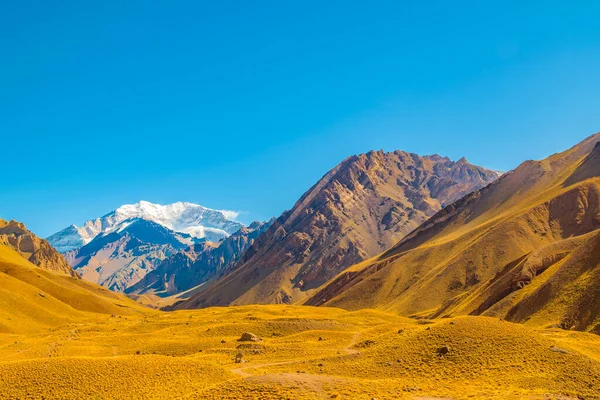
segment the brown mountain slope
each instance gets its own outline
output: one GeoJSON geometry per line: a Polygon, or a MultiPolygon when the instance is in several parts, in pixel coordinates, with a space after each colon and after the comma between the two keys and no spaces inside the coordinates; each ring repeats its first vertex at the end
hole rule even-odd
{"type": "Polygon", "coordinates": [[[465,159],[454,162],[436,155],[423,157],[399,151],[388,153],[380,151],[349,157],[324,176],[321,180],[302,196],[292,209],[286,212],[257,240],[231,272],[217,282],[177,307],[194,308],[214,305],[264,303],[290,303],[301,300],[348,266],[377,254],[395,243],[444,206],[472,191],[485,186],[498,177],[498,173],[469,164],[465,159]]]}
{"type": "Polygon", "coordinates": [[[466,314],[502,317],[512,321],[540,324],[553,324],[600,332],[600,154],[600,134],[595,134],[571,149],[543,160],[526,162],[491,185],[464,198],[441,211],[388,251],[379,256],[350,268],[332,280],[305,304],[323,305],[354,309],[368,307],[385,309],[406,315],[418,313],[430,317],[466,314]]]}
{"type": "Polygon", "coordinates": [[[13,220],[9,222],[0,219],[0,244],[8,246],[15,250],[25,258],[41,268],[66,274],[75,277],[78,276],[62,255],[57,251],[45,240],[38,237],[31,232],[27,230],[24,224],[13,220]]]}

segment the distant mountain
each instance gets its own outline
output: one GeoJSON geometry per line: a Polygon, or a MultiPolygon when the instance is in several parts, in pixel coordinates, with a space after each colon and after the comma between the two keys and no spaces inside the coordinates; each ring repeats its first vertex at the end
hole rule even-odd
{"type": "Polygon", "coordinates": [[[147,293],[172,295],[186,291],[204,283],[223,274],[237,262],[245,251],[253,244],[257,237],[270,226],[271,221],[266,223],[254,222],[249,227],[244,227],[219,243],[207,242],[196,244],[177,253],[163,260],[156,269],[150,272],[136,284],[124,291],[129,294],[143,294],[147,293]]]}
{"type": "Polygon", "coordinates": [[[85,222],[81,229],[74,224],[48,237],[47,240],[58,250],[64,253],[68,251],[77,249],[91,242],[96,236],[118,230],[125,221],[136,219],[143,219],[157,223],[170,230],[187,234],[192,238],[203,239],[210,241],[218,241],[227,237],[244,226],[244,225],[229,218],[236,213],[229,211],[214,210],[196,204],[181,202],[165,205],[161,205],[142,201],[136,204],[124,205],[100,218],[85,222]]]}
{"type": "Polygon", "coordinates": [[[439,212],[386,252],[366,262],[351,267],[330,281],[307,301],[307,305],[323,305],[348,309],[377,308],[405,315],[417,315],[426,318],[461,315],[483,315],[541,326],[557,326],[567,329],[589,330],[600,335],[600,132],[569,149],[540,161],[527,161],[492,184],[465,197],[439,212]]]}
{"type": "Polygon", "coordinates": [[[304,299],[338,273],[351,265],[374,256],[393,245],[445,206],[474,190],[480,189],[498,178],[499,173],[475,166],[462,159],[456,162],[438,155],[424,156],[398,151],[393,152],[373,151],[366,154],[349,157],[329,172],[298,200],[294,207],[279,217],[265,233],[260,236],[230,272],[186,301],[177,305],[178,308],[195,308],[216,305],[262,303],[293,303],[304,299]]]}
{"type": "Polygon", "coordinates": [[[77,275],[68,263],[66,259],[59,253],[45,240],[38,237],[28,230],[23,223],[12,221],[8,222],[0,219],[0,245],[4,245],[16,251],[27,260],[38,267],[48,270],[58,272],[75,277],[77,277],[77,275]]]}
{"type": "Polygon", "coordinates": [[[78,249],[69,251],[65,255],[70,264],[84,279],[101,285],[114,291],[121,292],[135,284],[148,273],[156,268],[164,259],[189,246],[193,241],[190,235],[172,231],[159,224],[143,219],[135,218],[120,222],[117,228],[98,235],[89,243],[78,249]]]}

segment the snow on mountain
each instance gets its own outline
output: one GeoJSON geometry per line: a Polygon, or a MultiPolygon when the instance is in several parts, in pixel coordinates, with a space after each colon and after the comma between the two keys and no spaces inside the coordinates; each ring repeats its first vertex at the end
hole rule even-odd
{"type": "Polygon", "coordinates": [[[84,279],[101,285],[115,291],[122,291],[135,284],[147,274],[155,269],[164,259],[189,246],[194,243],[188,234],[175,232],[157,223],[144,219],[136,218],[127,220],[105,232],[98,235],[89,243],[77,249],[65,253],[68,262],[84,279]]]}
{"type": "Polygon", "coordinates": [[[122,224],[136,218],[152,221],[173,231],[188,234],[193,237],[215,242],[225,238],[242,228],[244,225],[234,220],[239,213],[232,211],[211,209],[192,203],[181,202],[165,205],[156,204],[141,200],[139,203],[124,205],[100,218],[87,221],[80,227],[72,225],[46,238],[58,251],[63,252],[79,248],[93,240],[97,235],[111,232],[120,229],[122,224]]]}

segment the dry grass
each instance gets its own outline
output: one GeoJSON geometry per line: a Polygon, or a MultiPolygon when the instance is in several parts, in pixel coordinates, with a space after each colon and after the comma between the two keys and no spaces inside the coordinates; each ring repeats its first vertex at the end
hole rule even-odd
{"type": "Polygon", "coordinates": [[[0,245],[0,333],[6,333],[37,332],[46,328],[63,324],[74,319],[97,318],[97,313],[115,313],[127,315],[147,313],[146,308],[125,297],[98,286],[70,276],[42,269],[37,267],[6,246],[0,245]]]}
{"type": "Polygon", "coordinates": [[[122,399],[250,398],[277,399],[348,398],[381,399],[431,397],[504,399],[577,397],[600,398],[600,340],[596,335],[558,330],[539,330],[486,317],[464,317],[438,320],[428,324],[376,311],[349,312],[337,309],[290,306],[247,306],[166,313],[151,312],[133,315],[89,315],[39,333],[0,334],[0,398],[122,399]],[[246,330],[262,337],[262,342],[244,344],[237,340],[246,330]],[[235,357],[241,351],[244,363],[236,364],[235,357]],[[448,354],[440,355],[439,348],[448,346],[448,354]]]}

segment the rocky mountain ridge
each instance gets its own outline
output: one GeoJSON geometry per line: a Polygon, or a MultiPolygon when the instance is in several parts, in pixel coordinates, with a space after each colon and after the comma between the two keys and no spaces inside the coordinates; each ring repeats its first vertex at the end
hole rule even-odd
{"type": "Polygon", "coordinates": [[[174,295],[191,289],[223,274],[237,262],[245,251],[253,244],[255,239],[268,228],[271,222],[255,222],[250,225],[241,229],[219,243],[209,242],[198,243],[176,253],[162,261],[159,265],[136,284],[127,289],[125,293],[138,295],[148,293],[168,295],[174,295]]]}
{"type": "Polygon", "coordinates": [[[386,252],[366,262],[354,266],[341,273],[306,301],[306,305],[323,305],[348,309],[375,308],[426,318],[461,315],[486,315],[518,322],[600,332],[600,225],[600,133],[588,138],[570,149],[539,161],[527,161],[492,184],[467,196],[443,209],[386,252]]]}
{"type": "Polygon", "coordinates": [[[230,211],[215,210],[191,203],[181,202],[165,205],[155,204],[145,201],[134,204],[126,204],[107,214],[102,217],[87,221],[80,227],[72,225],[48,237],[47,240],[58,250],[63,253],[68,251],[77,249],[91,242],[96,236],[118,230],[125,221],[136,219],[144,219],[158,224],[175,232],[184,233],[195,239],[205,239],[209,241],[218,241],[239,230],[244,225],[232,219],[238,213],[230,211]]]}
{"type": "Polygon", "coordinates": [[[374,151],[347,158],[329,172],[301,197],[291,210],[282,214],[264,234],[260,235],[241,260],[229,273],[177,307],[192,308],[231,304],[272,303],[292,303],[303,299],[338,273],[351,265],[373,256],[390,247],[439,210],[470,192],[488,185],[498,177],[498,173],[469,164],[464,158],[456,162],[438,155],[424,156],[398,151],[393,152],[374,151]]]}
{"type": "Polygon", "coordinates": [[[151,221],[137,218],[128,220],[117,230],[96,236],[91,242],[78,249],[65,253],[66,258],[73,267],[84,279],[101,285],[114,291],[121,292],[136,283],[156,267],[166,258],[187,247],[190,240],[189,235],[179,234],[151,221]]]}

